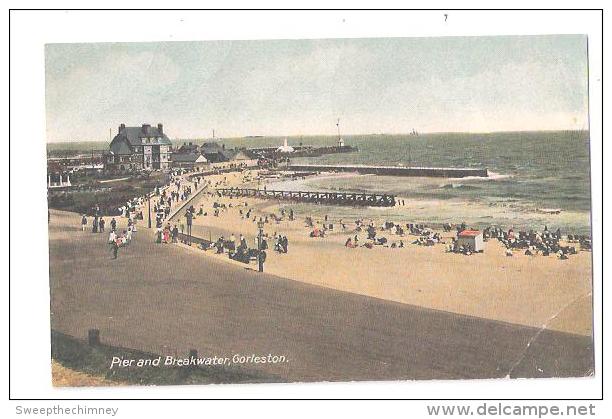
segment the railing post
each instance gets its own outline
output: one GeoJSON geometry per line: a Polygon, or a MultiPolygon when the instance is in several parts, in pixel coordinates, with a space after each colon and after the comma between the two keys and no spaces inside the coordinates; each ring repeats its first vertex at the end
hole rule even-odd
{"type": "Polygon", "coordinates": [[[96,346],[100,345],[100,333],[99,329],[89,329],[88,332],[88,342],[89,346],[96,346]]]}

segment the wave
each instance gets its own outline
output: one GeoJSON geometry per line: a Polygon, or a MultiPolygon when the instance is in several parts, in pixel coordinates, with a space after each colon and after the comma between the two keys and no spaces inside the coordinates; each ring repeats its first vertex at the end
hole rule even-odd
{"type": "Polygon", "coordinates": [[[510,174],[502,174],[490,171],[489,171],[487,177],[474,176],[470,176],[459,178],[449,178],[449,180],[454,181],[452,180],[471,181],[492,181],[506,179],[511,178],[514,176],[510,174]]]}
{"type": "Polygon", "coordinates": [[[444,184],[440,185],[441,190],[442,189],[451,189],[470,190],[474,190],[481,189],[480,187],[472,185],[468,185],[457,183],[459,184],[452,183],[448,183],[450,184],[444,184]]]}

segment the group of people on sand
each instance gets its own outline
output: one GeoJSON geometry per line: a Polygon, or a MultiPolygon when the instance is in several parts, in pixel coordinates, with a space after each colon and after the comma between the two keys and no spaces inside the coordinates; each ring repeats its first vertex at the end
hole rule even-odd
{"type": "Polygon", "coordinates": [[[288,244],[289,244],[287,236],[282,235],[278,234],[278,236],[275,232],[275,243],[274,250],[278,252],[279,253],[288,253],[288,244]]]}
{"type": "MultiPolygon", "coordinates": [[[[506,256],[511,257],[517,252],[521,252],[525,255],[530,256],[540,255],[545,256],[555,255],[562,260],[567,260],[570,255],[575,255],[578,251],[575,246],[565,245],[561,244],[562,237],[560,228],[551,233],[546,225],[542,232],[533,230],[516,232],[511,227],[507,231],[495,226],[484,228],[483,235],[485,239],[496,239],[504,245],[506,249],[505,252],[506,256]]],[[[590,250],[590,239],[585,236],[581,236],[581,240],[578,241],[581,250],[590,250]]],[[[567,238],[569,243],[574,243],[577,241],[573,241],[574,235],[568,235],[567,238]]]]}
{"type": "MultiPolygon", "coordinates": [[[[349,237],[344,241],[344,246],[348,248],[366,247],[371,249],[375,246],[394,248],[401,248],[405,247],[403,240],[391,241],[386,237],[380,236],[380,232],[402,237],[408,234],[417,236],[410,244],[422,246],[434,246],[438,244],[445,244],[445,252],[471,255],[477,252],[473,245],[457,239],[460,233],[468,228],[465,222],[454,225],[448,222],[442,225],[443,232],[449,233],[456,229],[456,237],[450,237],[450,242],[444,240],[441,233],[425,224],[408,223],[404,226],[387,220],[377,227],[372,219],[368,223],[361,219],[356,219],[354,233],[366,232],[366,238],[364,242],[360,242],[359,236],[349,237]]],[[[498,239],[506,248],[506,256],[512,256],[518,251],[530,256],[540,255],[544,256],[555,255],[560,259],[564,260],[578,251],[572,243],[578,243],[581,250],[591,250],[590,236],[567,235],[567,246],[561,243],[561,229],[551,232],[546,225],[542,232],[534,231],[523,231],[515,232],[512,228],[506,231],[498,227],[488,227],[483,230],[483,242],[492,239],[498,239]]],[[[317,222],[309,215],[305,220],[306,227],[310,229],[309,237],[325,237],[329,229],[327,215],[321,222],[317,222]]],[[[346,225],[341,219],[342,233],[347,231],[346,225]]]]}
{"type": "MultiPolygon", "coordinates": [[[[474,247],[458,239],[460,233],[468,228],[465,222],[458,224],[445,223],[441,227],[444,233],[452,233],[455,229],[457,236],[444,239],[441,233],[425,224],[409,223],[403,224],[385,220],[382,224],[375,224],[373,220],[366,222],[362,219],[356,219],[354,227],[354,233],[364,232],[366,236],[362,241],[358,234],[346,239],[344,246],[348,248],[366,247],[371,249],[375,246],[391,248],[404,248],[406,243],[426,247],[444,244],[447,252],[469,255],[476,253],[474,247]],[[417,236],[412,240],[405,240],[406,235],[417,236]]],[[[560,230],[550,231],[546,225],[543,231],[516,231],[512,228],[505,230],[493,225],[482,230],[483,241],[496,239],[504,245],[507,256],[512,256],[518,252],[531,256],[540,255],[556,255],[560,259],[565,259],[581,250],[590,250],[591,244],[590,237],[569,235],[564,245],[560,230]]],[[[281,207],[276,213],[255,214],[248,204],[230,196],[229,201],[218,199],[223,197],[218,193],[208,192],[208,196],[215,198],[212,205],[212,212],[218,217],[232,209],[236,209],[242,220],[270,224],[277,224],[284,220],[295,221],[294,210],[281,207]]],[[[247,241],[242,234],[238,240],[232,235],[227,241],[223,236],[209,246],[219,253],[228,252],[231,258],[248,262],[258,250],[256,243],[254,248],[249,248],[247,241]]],[[[194,187],[181,185],[179,181],[175,182],[176,192],[162,193],[157,206],[164,208],[164,216],[173,202],[185,199],[203,182],[207,186],[221,187],[228,184],[227,176],[216,182],[194,178],[194,187]]],[[[305,224],[309,230],[309,236],[315,238],[324,238],[330,233],[334,233],[334,223],[325,215],[323,220],[317,222],[310,216],[305,218],[305,224]]],[[[162,227],[166,217],[162,216],[157,221],[158,234],[157,243],[169,243],[177,241],[179,229],[176,224],[172,226],[168,223],[162,227]]],[[[288,253],[288,240],[286,236],[274,234],[274,250],[279,253],[288,253]]],[[[93,231],[104,231],[106,221],[101,217],[95,217],[92,227],[93,231]]],[[[194,207],[190,208],[192,216],[207,216],[208,212],[201,204],[197,213],[194,207]]],[[[342,234],[351,230],[341,218],[339,223],[342,234]]],[[[268,248],[268,241],[270,237],[266,235],[261,246],[264,251],[268,248]]]]}
{"type": "MultiPolygon", "coordinates": [[[[230,259],[239,261],[248,264],[251,260],[256,258],[259,253],[258,249],[253,249],[249,248],[246,238],[241,234],[238,238],[232,233],[227,241],[222,235],[213,243],[211,243],[209,248],[215,248],[218,255],[227,252],[230,259]]],[[[267,247],[267,242],[264,238],[262,241],[262,253],[267,247]]],[[[205,247],[204,250],[208,250],[205,247]]]]}
{"type": "MultiPolygon", "coordinates": [[[[465,222],[456,224],[446,223],[442,225],[442,231],[449,233],[456,229],[456,237],[450,237],[450,243],[444,240],[441,233],[422,223],[408,223],[404,225],[387,220],[377,227],[371,219],[368,224],[362,219],[356,219],[354,232],[360,232],[365,231],[367,237],[362,244],[358,235],[346,239],[344,246],[349,248],[381,246],[391,248],[404,248],[405,244],[403,239],[390,241],[387,237],[381,237],[378,232],[383,232],[391,235],[403,237],[407,234],[417,236],[410,244],[422,246],[434,246],[438,244],[445,244],[445,250],[449,252],[470,255],[477,253],[473,245],[457,239],[460,233],[469,228],[465,222]]],[[[591,250],[591,241],[589,236],[567,235],[567,245],[560,244],[561,236],[560,228],[553,232],[545,226],[543,232],[531,231],[527,232],[523,231],[516,232],[512,229],[505,231],[498,227],[488,227],[483,230],[483,242],[493,238],[497,239],[505,245],[507,255],[512,256],[518,249],[526,255],[554,255],[563,260],[577,253],[577,248],[571,244],[578,243],[581,250],[591,250]]],[[[313,238],[325,238],[335,227],[326,214],[323,220],[316,222],[312,216],[305,217],[305,226],[310,229],[309,236],[313,238]]],[[[339,222],[342,227],[342,232],[349,230],[342,218],[339,222]]],[[[288,219],[294,220],[294,214],[292,209],[288,219]]],[[[281,209],[281,220],[285,215],[285,210],[281,209]]],[[[272,214],[271,219],[277,219],[276,215],[272,214]]],[[[246,219],[250,218],[250,210],[246,219]]]]}

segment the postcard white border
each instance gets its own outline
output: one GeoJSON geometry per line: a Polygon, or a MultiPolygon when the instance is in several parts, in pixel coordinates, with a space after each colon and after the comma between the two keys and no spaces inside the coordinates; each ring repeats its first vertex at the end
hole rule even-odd
{"type": "Polygon", "coordinates": [[[601,390],[601,302],[602,256],[601,251],[602,201],[602,133],[601,14],[597,11],[369,11],[222,11],[208,12],[186,11],[152,12],[79,11],[61,12],[30,11],[11,13],[11,136],[10,140],[11,176],[11,332],[11,396],[15,398],[362,398],[599,398],[601,390]],[[76,389],[53,389],[50,378],[48,261],[45,175],[44,44],[61,42],[104,42],[239,39],[289,39],[312,38],[470,36],[529,34],[568,34],[587,34],[589,38],[591,148],[592,168],[594,256],[596,377],[582,379],[442,381],[234,385],[76,389]],[[145,27],[133,24],[135,14],[148,23],[145,27]]]}

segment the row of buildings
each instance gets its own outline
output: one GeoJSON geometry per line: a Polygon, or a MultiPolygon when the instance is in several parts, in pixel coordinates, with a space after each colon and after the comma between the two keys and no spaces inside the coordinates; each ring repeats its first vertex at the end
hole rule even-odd
{"type": "Polygon", "coordinates": [[[93,151],[91,153],[67,156],[63,155],[48,155],[48,175],[79,171],[100,171],[120,173],[161,170],[167,170],[173,168],[201,168],[220,163],[233,162],[244,163],[249,160],[259,165],[267,165],[286,160],[290,157],[314,157],[326,154],[356,151],[357,147],[347,146],[338,134],[338,144],[334,146],[316,147],[305,145],[288,146],[286,138],[283,145],[270,147],[230,149],[215,141],[209,142],[199,145],[185,142],[180,146],[174,146],[164,130],[163,124],[159,123],[156,127],[149,124],[133,127],[128,127],[124,124],[119,125],[117,133],[110,143],[109,149],[93,151]]]}
{"type": "Polygon", "coordinates": [[[257,157],[244,150],[231,150],[215,142],[209,142],[199,146],[190,142],[183,145],[173,150],[172,143],[160,123],[156,127],[147,124],[137,127],[126,127],[124,123],[119,126],[117,134],[110,143],[110,150],[105,155],[105,170],[119,172],[125,172],[145,170],[164,170],[173,167],[194,167],[203,166],[213,163],[229,162],[239,160],[249,160],[257,157]]]}

